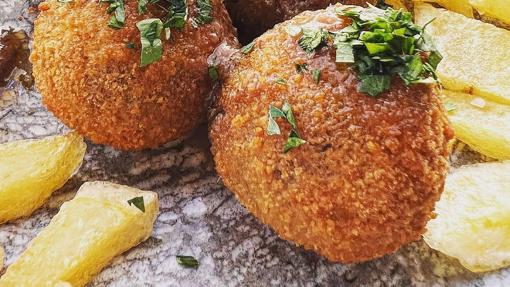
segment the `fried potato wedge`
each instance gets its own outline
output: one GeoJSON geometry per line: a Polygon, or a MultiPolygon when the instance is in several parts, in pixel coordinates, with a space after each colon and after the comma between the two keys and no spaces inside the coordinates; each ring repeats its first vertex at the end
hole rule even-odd
{"type": "Polygon", "coordinates": [[[424,239],[430,247],[458,259],[463,266],[474,272],[483,272],[501,268],[510,264],[510,202],[510,161],[501,162],[485,163],[462,167],[456,170],[447,177],[444,191],[440,200],[436,205],[437,217],[428,223],[424,239]]]}
{"type": "Polygon", "coordinates": [[[462,14],[468,17],[473,18],[473,8],[471,4],[470,5],[469,0],[418,0],[414,0],[417,4],[425,2],[428,3],[435,3],[451,11],[462,14]]]}
{"type": "Polygon", "coordinates": [[[158,212],[158,197],[156,193],[105,182],[89,182],[83,184],[74,199],[63,204],[57,215],[51,220],[50,224],[31,241],[28,247],[15,263],[9,266],[4,276],[0,278],[0,287],[20,286],[28,287],[51,286],[60,282],[69,282],[73,287],[84,286],[96,274],[109,263],[111,259],[147,239],[152,232],[154,222],[158,212]],[[128,204],[130,199],[143,197],[144,212],[134,205],[128,204]]]}
{"type": "Polygon", "coordinates": [[[426,4],[416,4],[415,9],[415,16],[417,24],[424,25],[434,19],[426,28],[427,33],[432,39],[444,58],[438,67],[436,72],[444,86],[450,90],[460,91],[481,96],[500,103],[510,104],[510,31],[473,19],[468,18],[462,15],[426,4]]]}
{"type": "Polygon", "coordinates": [[[448,112],[448,117],[454,129],[457,138],[467,144],[474,150],[480,153],[493,158],[503,160],[510,159],[510,106],[482,99],[482,98],[468,94],[444,90],[442,93],[442,98],[448,112]]]}
{"type": "Polygon", "coordinates": [[[510,4],[508,0],[469,0],[469,2],[473,7],[480,15],[482,19],[495,22],[501,22],[500,25],[506,25],[506,26],[510,25],[510,4]]]}
{"type": "Polygon", "coordinates": [[[3,270],[5,255],[4,249],[0,246],[0,275],[2,270],[3,270]]]}
{"type": "Polygon", "coordinates": [[[63,186],[81,165],[86,149],[86,145],[81,137],[75,133],[71,133],[61,136],[53,136],[38,140],[27,140],[11,142],[0,145],[0,223],[29,215],[36,209],[40,207],[44,202],[54,191],[63,186]]]}

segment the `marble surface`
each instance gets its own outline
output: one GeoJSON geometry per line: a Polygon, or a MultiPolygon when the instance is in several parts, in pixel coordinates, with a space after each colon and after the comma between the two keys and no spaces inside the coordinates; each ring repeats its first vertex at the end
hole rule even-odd
{"type": "MultiPolygon", "coordinates": [[[[12,264],[27,245],[58,211],[59,206],[65,201],[71,199],[82,182],[96,180],[106,180],[139,188],[156,191],[160,198],[160,214],[156,222],[153,234],[146,242],[119,256],[92,281],[89,286],[510,286],[510,269],[484,274],[474,274],[465,270],[454,260],[432,250],[422,241],[407,245],[394,254],[365,263],[346,265],[331,263],[320,256],[281,239],[269,228],[252,216],[221,183],[216,175],[210,153],[206,126],[197,129],[188,139],[153,150],[141,152],[120,152],[110,148],[89,143],[84,163],[79,172],[40,209],[31,216],[0,226],[0,245],[6,249],[6,265],[12,264]],[[175,255],[193,255],[201,262],[198,269],[184,269],[176,263],[175,255]]],[[[16,71],[6,87],[0,89],[0,143],[27,138],[37,138],[65,132],[67,128],[42,106],[40,96],[35,89],[25,87],[16,79],[24,71],[16,71]]],[[[0,0],[0,29],[23,29],[30,35],[34,13],[29,13],[27,9],[38,1],[0,0]]],[[[452,159],[455,166],[479,160],[478,156],[468,151],[454,154],[452,159]]]]}

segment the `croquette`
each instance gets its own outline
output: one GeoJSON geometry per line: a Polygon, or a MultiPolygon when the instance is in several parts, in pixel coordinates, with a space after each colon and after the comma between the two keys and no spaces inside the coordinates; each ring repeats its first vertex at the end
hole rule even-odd
{"type": "Polygon", "coordinates": [[[187,1],[189,14],[183,29],[171,29],[170,39],[165,39],[166,32],[162,32],[163,52],[161,60],[141,68],[141,37],[135,23],[145,19],[159,17],[166,13],[158,7],[163,3],[149,4],[147,13],[139,14],[137,10],[137,1],[125,1],[125,25],[120,29],[114,29],[107,26],[112,15],[107,13],[108,4],[95,1],[77,0],[62,4],[56,0],[49,0],[39,5],[40,14],[35,22],[33,49],[31,56],[36,85],[43,97],[43,104],[67,125],[94,142],[126,150],[135,150],[154,147],[187,135],[195,126],[205,120],[206,110],[205,100],[210,92],[212,83],[208,75],[207,57],[221,41],[235,41],[235,31],[221,0],[211,0],[213,22],[199,25],[193,22],[197,13],[196,0],[187,1]]]}
{"type": "Polygon", "coordinates": [[[240,41],[246,44],[272,27],[276,24],[282,22],[291,18],[306,10],[313,10],[322,9],[334,3],[340,3],[352,5],[357,5],[376,4],[377,0],[254,0],[250,1],[240,0],[226,0],[225,4],[229,12],[233,22],[239,32],[240,41]]]}
{"type": "Polygon", "coordinates": [[[251,51],[242,53],[234,69],[225,71],[224,82],[218,93],[210,126],[210,138],[217,171],[227,188],[234,192],[243,205],[264,223],[272,227],[280,236],[321,254],[331,260],[348,263],[369,260],[393,252],[406,243],[419,239],[433,213],[434,206],[442,191],[448,166],[447,157],[448,153],[447,144],[453,135],[440,100],[434,93],[433,85],[421,84],[406,86],[402,80],[394,78],[390,90],[375,98],[358,91],[358,77],[352,66],[335,63],[335,50],[326,45],[310,55],[299,46],[299,37],[289,32],[298,26],[335,32],[350,24],[350,19],[338,17],[334,10],[339,5],[313,12],[307,11],[265,33],[255,41],[251,51]],[[285,153],[283,149],[292,126],[281,117],[275,119],[281,130],[281,135],[268,135],[269,106],[282,107],[286,102],[291,106],[299,134],[305,143],[285,153]],[[320,79],[311,72],[321,70],[320,79]]]}

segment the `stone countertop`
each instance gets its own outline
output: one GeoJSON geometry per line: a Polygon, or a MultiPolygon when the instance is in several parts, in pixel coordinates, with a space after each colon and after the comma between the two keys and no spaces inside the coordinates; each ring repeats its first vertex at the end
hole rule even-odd
{"type": "MultiPolygon", "coordinates": [[[[154,150],[139,152],[122,152],[106,147],[89,143],[84,163],[79,172],[41,208],[31,216],[0,226],[0,245],[6,249],[6,265],[13,263],[27,245],[58,211],[59,205],[73,197],[79,186],[86,181],[105,180],[158,192],[160,199],[160,214],[156,222],[153,234],[147,241],[119,256],[92,281],[88,286],[492,286],[510,286],[510,269],[484,274],[474,274],[462,268],[458,262],[430,249],[423,241],[410,244],[391,255],[365,263],[346,265],[332,263],[320,256],[281,239],[269,228],[252,216],[221,183],[215,173],[208,142],[206,127],[201,127],[186,139],[154,150]],[[200,261],[199,269],[184,269],[176,263],[175,255],[193,255],[200,261]]],[[[5,88],[0,88],[0,143],[27,138],[38,138],[65,132],[67,128],[42,106],[40,96],[35,89],[25,87],[15,79],[22,71],[17,71],[5,88]]],[[[0,30],[9,28],[24,29],[30,37],[34,15],[28,12],[29,5],[36,5],[38,1],[0,0],[0,30]]],[[[453,166],[480,160],[473,152],[464,152],[453,155],[453,166]]]]}

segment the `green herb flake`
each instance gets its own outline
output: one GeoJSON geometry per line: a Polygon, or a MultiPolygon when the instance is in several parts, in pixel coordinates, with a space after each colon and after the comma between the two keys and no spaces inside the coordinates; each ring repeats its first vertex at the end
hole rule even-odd
{"type": "Polygon", "coordinates": [[[127,201],[127,202],[130,206],[133,205],[141,211],[145,213],[145,209],[144,200],[143,196],[139,196],[141,197],[135,197],[127,201]]]}
{"type": "Polygon", "coordinates": [[[142,49],[141,50],[141,60],[140,65],[143,67],[160,60],[162,56],[163,50],[163,45],[160,36],[163,29],[163,24],[161,20],[156,18],[150,18],[138,22],[136,25],[140,32],[142,49]]]}
{"type": "Polygon", "coordinates": [[[358,91],[369,95],[374,97],[384,92],[389,90],[391,82],[391,79],[389,75],[366,75],[361,78],[361,81],[358,87],[358,91]]]}
{"type": "Polygon", "coordinates": [[[108,13],[114,13],[110,19],[108,25],[110,27],[114,29],[120,29],[124,26],[125,22],[125,13],[124,4],[123,0],[107,0],[103,1],[100,2],[103,2],[110,3],[110,4],[107,10],[108,13]]]}
{"type": "Polygon", "coordinates": [[[192,256],[189,256],[177,255],[176,258],[177,263],[182,266],[188,268],[196,268],[199,266],[199,262],[192,256]]]}
{"type": "Polygon", "coordinates": [[[137,5],[137,9],[139,14],[143,14],[147,12],[147,8],[148,0],[138,0],[137,5]]]}
{"type": "Polygon", "coordinates": [[[274,82],[280,85],[286,85],[286,80],[282,78],[276,78],[274,82]]]}
{"type": "Polygon", "coordinates": [[[253,50],[255,43],[254,41],[252,42],[247,45],[243,47],[242,48],[241,50],[244,55],[245,53],[245,55],[250,53],[253,50]]]}
{"type": "Polygon", "coordinates": [[[321,75],[321,70],[317,69],[314,69],[312,72],[312,76],[314,80],[317,84],[320,83],[321,75]]]}
{"type": "Polygon", "coordinates": [[[165,21],[164,26],[166,28],[175,28],[180,29],[184,28],[185,25],[187,20],[188,14],[188,9],[186,0],[172,0],[170,1],[171,5],[171,8],[169,12],[169,17],[167,21],[165,21]]]}
{"type": "Polygon", "coordinates": [[[307,142],[298,135],[297,128],[296,120],[293,114],[291,105],[287,102],[285,102],[280,110],[278,108],[271,105],[269,107],[268,118],[269,118],[266,132],[268,136],[276,135],[280,135],[281,131],[275,119],[280,118],[284,118],[291,126],[291,131],[289,136],[284,146],[283,152],[286,153],[292,149],[298,147],[307,142]]]}
{"type": "Polygon", "coordinates": [[[213,10],[211,5],[210,0],[197,0],[196,4],[197,14],[195,18],[193,19],[192,23],[194,27],[198,27],[198,26],[210,23],[213,20],[212,13],[213,10]]]}
{"type": "Polygon", "coordinates": [[[298,43],[301,48],[307,52],[310,53],[314,52],[317,49],[322,45],[324,45],[328,39],[329,33],[323,29],[318,30],[312,29],[303,29],[303,34],[299,40],[298,43]]]}
{"type": "Polygon", "coordinates": [[[127,44],[126,42],[126,47],[129,49],[135,49],[135,44],[132,42],[128,42],[127,44]]]}
{"type": "Polygon", "coordinates": [[[390,89],[392,77],[399,76],[408,85],[421,83],[428,84],[437,81],[435,70],[442,58],[438,51],[426,42],[424,31],[426,25],[421,27],[412,22],[412,15],[408,12],[387,7],[385,10],[369,5],[368,9],[354,6],[339,7],[335,10],[339,16],[346,17],[352,19],[352,24],[333,34],[334,38],[333,44],[336,49],[336,63],[352,63],[356,70],[360,82],[358,90],[371,96],[376,96],[390,89]]]}
{"type": "Polygon", "coordinates": [[[301,63],[296,63],[295,66],[296,70],[298,73],[302,73],[306,71],[308,71],[308,65],[305,63],[299,64],[301,63]]]}
{"type": "Polygon", "coordinates": [[[219,73],[216,65],[212,65],[208,67],[208,72],[209,76],[213,82],[217,82],[219,78],[219,73]]]}
{"type": "Polygon", "coordinates": [[[306,141],[296,136],[291,136],[293,135],[289,136],[285,145],[284,146],[284,153],[286,153],[293,149],[298,147],[306,143],[306,141]]]}
{"type": "Polygon", "coordinates": [[[336,46],[336,62],[339,63],[354,63],[355,61],[354,56],[353,47],[350,43],[338,43],[336,46]]]}

